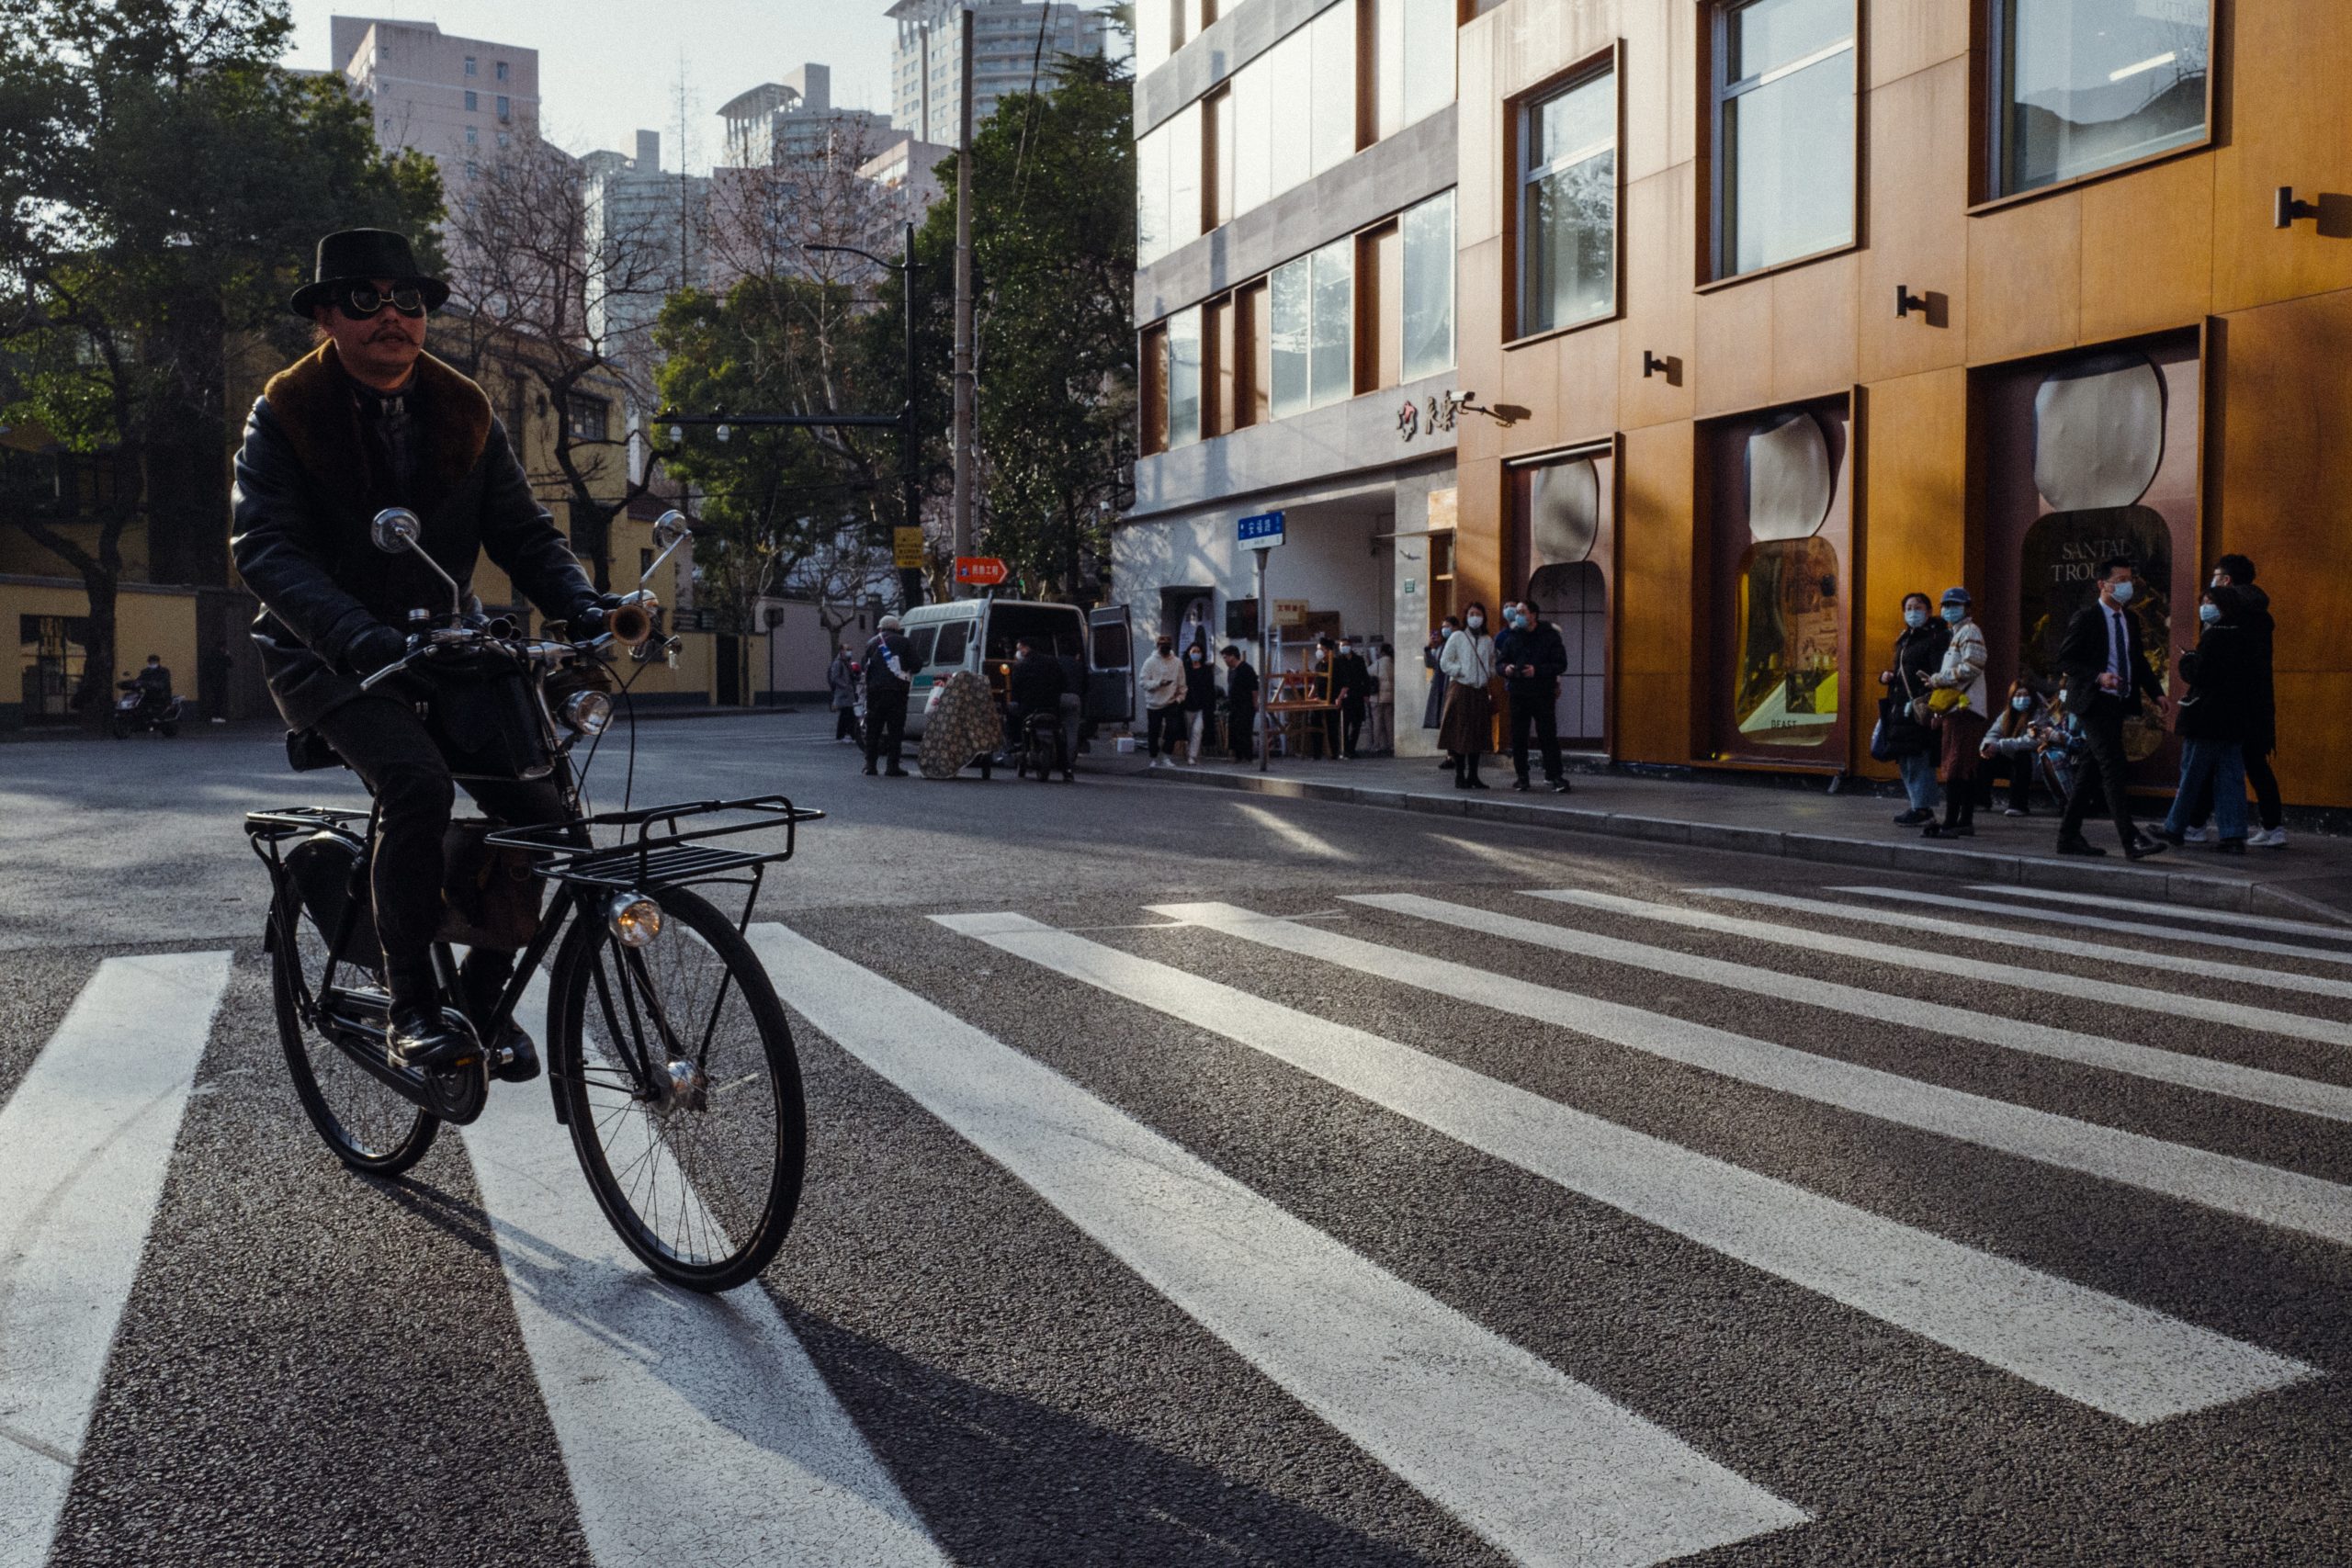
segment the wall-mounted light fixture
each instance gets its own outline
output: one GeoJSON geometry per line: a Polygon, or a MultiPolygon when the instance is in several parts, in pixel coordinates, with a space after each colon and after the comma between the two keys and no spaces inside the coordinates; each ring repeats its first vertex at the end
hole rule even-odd
{"type": "Polygon", "coordinates": [[[1911,293],[1905,285],[1898,283],[1895,291],[1896,296],[1895,315],[1899,318],[1906,318],[1915,312],[1924,316],[1929,314],[1929,302],[1928,297],[1911,293]]]}
{"type": "Polygon", "coordinates": [[[2274,203],[2274,229],[2288,230],[2295,220],[2305,219],[2317,220],[2321,214],[2318,203],[2297,199],[2292,186],[2281,186],[2276,189],[2274,203]]]}
{"type": "Polygon", "coordinates": [[[1642,373],[1644,378],[1649,378],[1657,375],[1666,375],[1671,382],[1676,367],[1676,361],[1671,357],[1661,358],[1645,348],[1643,355],[1642,373]]]}

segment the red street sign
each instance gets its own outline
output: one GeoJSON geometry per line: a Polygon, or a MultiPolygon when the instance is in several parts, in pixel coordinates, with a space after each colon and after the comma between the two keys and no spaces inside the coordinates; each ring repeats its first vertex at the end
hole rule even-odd
{"type": "Polygon", "coordinates": [[[961,583],[983,586],[994,586],[1006,581],[1010,574],[1005,562],[1000,558],[957,556],[955,561],[955,581],[961,583]]]}

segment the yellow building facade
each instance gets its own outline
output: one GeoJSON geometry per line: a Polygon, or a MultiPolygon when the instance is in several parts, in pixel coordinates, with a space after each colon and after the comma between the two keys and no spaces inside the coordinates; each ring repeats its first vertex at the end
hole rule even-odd
{"type": "MultiPolygon", "coordinates": [[[[1571,671],[1601,694],[1595,743],[1622,761],[1890,776],[1867,743],[1905,593],[1969,586],[1994,651],[1994,681],[2043,678],[2055,633],[2107,552],[2140,560],[2151,649],[2194,642],[2196,593],[2221,552],[2251,556],[2277,614],[2278,772],[2290,805],[2352,807],[2352,6],[2245,0],[1464,0],[1458,36],[1459,380],[1494,417],[1464,417],[1458,437],[1453,603],[1532,596],[1581,626],[1571,671]]],[[[2152,730],[2140,744],[2146,783],[2168,780],[2168,743],[2152,730]]]]}

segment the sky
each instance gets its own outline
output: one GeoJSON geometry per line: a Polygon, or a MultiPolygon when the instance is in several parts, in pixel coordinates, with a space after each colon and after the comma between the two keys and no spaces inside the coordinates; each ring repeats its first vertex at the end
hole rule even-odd
{"type": "Polygon", "coordinates": [[[401,0],[388,4],[290,0],[295,33],[288,65],[316,69],[331,68],[329,17],[340,14],[436,23],[443,32],[538,50],[543,135],[575,154],[603,148],[631,152],[638,128],[662,130],[663,168],[678,167],[680,80],[687,96],[688,169],[706,173],[721,140],[716,109],[736,95],[808,62],[831,66],[834,105],[888,111],[888,69],[895,26],[884,14],[892,0],[670,0],[657,6],[632,0],[401,0]],[[674,18],[690,26],[650,27],[648,19],[674,18]]]}

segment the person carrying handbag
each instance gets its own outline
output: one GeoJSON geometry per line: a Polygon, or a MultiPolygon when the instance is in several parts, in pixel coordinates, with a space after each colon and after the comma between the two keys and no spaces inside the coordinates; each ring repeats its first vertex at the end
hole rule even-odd
{"type": "Polygon", "coordinates": [[[1921,826],[1933,820],[1937,798],[1934,736],[1914,709],[1928,699],[1929,678],[1940,668],[1951,638],[1950,627],[1931,618],[1929,599],[1922,592],[1906,593],[1902,603],[1905,629],[1894,641],[1893,666],[1879,676],[1889,695],[1882,699],[1879,728],[1873,738],[1873,754],[1898,763],[1909,807],[1893,819],[1897,826],[1921,826]]]}
{"type": "Polygon", "coordinates": [[[1984,671],[1988,657],[1985,637],[1971,615],[1972,597],[1963,587],[1948,588],[1940,603],[1940,615],[1950,628],[1950,637],[1937,672],[1928,678],[1928,703],[1939,744],[1939,776],[1945,791],[1944,819],[1923,827],[1923,837],[1973,837],[1979,749],[1989,724],[1984,671]]]}

